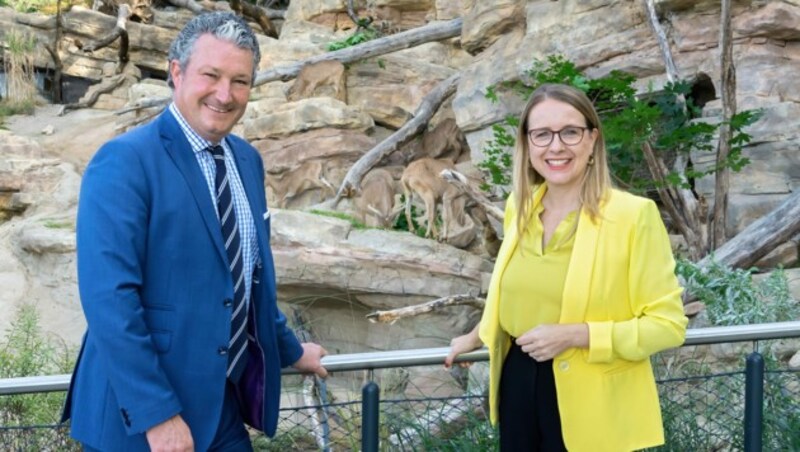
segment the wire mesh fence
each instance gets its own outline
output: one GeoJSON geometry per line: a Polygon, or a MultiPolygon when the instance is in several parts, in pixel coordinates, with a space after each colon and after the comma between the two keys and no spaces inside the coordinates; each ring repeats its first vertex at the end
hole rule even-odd
{"type": "MultiPolygon", "coordinates": [[[[491,451],[497,448],[497,432],[489,425],[485,397],[480,386],[431,365],[407,369],[383,369],[367,376],[381,386],[379,427],[380,449],[387,451],[491,451]]],[[[655,363],[667,443],[654,451],[744,451],[744,399],[745,377],[742,358],[736,370],[712,372],[695,361],[678,371],[665,369],[659,362],[655,363]]],[[[280,415],[278,434],[273,438],[253,434],[254,449],[258,451],[359,451],[362,443],[362,403],[359,386],[365,379],[361,373],[351,372],[330,377],[323,399],[327,403],[310,403],[309,387],[297,376],[284,377],[286,389],[280,415]]],[[[781,368],[778,361],[769,361],[764,381],[764,425],[763,439],[764,451],[800,451],[800,371],[781,368]]],[[[79,446],[68,439],[68,426],[53,424],[23,426],[0,425],[0,451],[64,451],[79,450],[79,446]]],[[[469,373],[474,379],[480,379],[480,363],[476,363],[469,373]]],[[[0,397],[32,397],[36,394],[0,397]]]]}

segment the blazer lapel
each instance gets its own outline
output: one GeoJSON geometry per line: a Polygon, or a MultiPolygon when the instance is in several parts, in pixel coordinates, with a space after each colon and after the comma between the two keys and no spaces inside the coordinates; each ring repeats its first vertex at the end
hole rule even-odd
{"type": "Polygon", "coordinates": [[[167,111],[160,118],[160,133],[166,151],[181,173],[197,205],[213,243],[223,261],[227,263],[227,256],[222,239],[220,222],[216,214],[216,210],[212,202],[207,183],[203,175],[193,151],[172,114],[167,111]]]}
{"type": "Polygon", "coordinates": [[[585,209],[581,209],[578,225],[574,242],[572,254],[566,275],[562,300],[562,306],[560,318],[560,323],[580,323],[585,321],[585,314],[589,299],[594,266],[596,257],[599,233],[603,220],[599,219],[595,224],[585,209]]]}

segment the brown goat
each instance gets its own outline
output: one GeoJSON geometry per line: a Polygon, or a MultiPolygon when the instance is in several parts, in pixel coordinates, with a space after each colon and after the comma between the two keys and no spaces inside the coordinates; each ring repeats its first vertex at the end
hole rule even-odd
{"type": "Polygon", "coordinates": [[[326,179],[323,164],[318,160],[310,160],[303,163],[295,169],[277,174],[269,174],[266,179],[267,185],[271,190],[274,197],[279,208],[285,208],[288,202],[305,192],[312,189],[321,189],[323,193],[330,192],[332,196],[335,192],[335,187],[326,179]]]}
{"type": "Polygon", "coordinates": [[[390,228],[401,210],[394,209],[395,199],[395,181],[389,171],[381,168],[375,168],[368,172],[362,180],[359,195],[353,198],[357,218],[368,226],[375,227],[390,228]]]}
{"type": "Polygon", "coordinates": [[[327,60],[303,66],[289,92],[287,97],[289,101],[295,101],[311,97],[326,96],[334,98],[342,102],[346,102],[345,68],[341,62],[333,60],[327,60]]]}
{"type": "Polygon", "coordinates": [[[439,160],[428,158],[424,158],[410,163],[403,173],[401,178],[405,199],[405,215],[411,232],[414,232],[411,211],[412,198],[414,194],[420,197],[425,205],[425,217],[427,221],[426,237],[434,236],[441,241],[446,241],[449,228],[454,216],[462,216],[464,203],[453,203],[455,199],[462,195],[459,189],[445,181],[440,175],[443,170],[455,168],[453,161],[445,159],[439,160]],[[436,206],[440,201],[443,205],[442,211],[443,229],[443,234],[439,234],[435,223],[436,217],[436,206]],[[459,205],[461,208],[461,212],[456,211],[459,205]]]}

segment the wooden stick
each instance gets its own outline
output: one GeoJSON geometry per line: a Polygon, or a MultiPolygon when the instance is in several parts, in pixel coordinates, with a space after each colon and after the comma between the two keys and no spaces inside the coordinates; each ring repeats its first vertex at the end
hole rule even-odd
{"type": "Polygon", "coordinates": [[[392,324],[401,318],[412,317],[422,314],[431,312],[443,307],[464,305],[471,306],[477,309],[482,309],[486,300],[469,294],[461,294],[444,297],[421,304],[385,311],[376,311],[366,315],[366,318],[373,323],[387,323],[392,324]]]}

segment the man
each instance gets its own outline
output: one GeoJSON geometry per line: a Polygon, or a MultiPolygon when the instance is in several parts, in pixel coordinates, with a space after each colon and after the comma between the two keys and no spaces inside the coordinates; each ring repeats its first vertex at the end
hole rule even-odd
{"type": "Polygon", "coordinates": [[[79,203],[77,226],[79,291],[88,325],[65,407],[64,419],[71,417],[72,435],[88,450],[139,451],[252,450],[244,423],[274,435],[280,392],[280,367],[290,366],[325,377],[327,373],[320,361],[326,350],[315,344],[299,344],[276,305],[275,270],[269,245],[270,221],[265,199],[263,165],[257,150],[230,132],[245,110],[260,54],[255,35],[245,22],[229,12],[198,15],[181,31],[169,50],[169,82],[174,91],[171,107],[151,123],[111,140],[98,151],[84,173],[79,203]]]}

